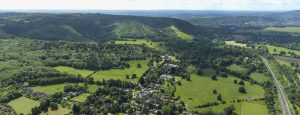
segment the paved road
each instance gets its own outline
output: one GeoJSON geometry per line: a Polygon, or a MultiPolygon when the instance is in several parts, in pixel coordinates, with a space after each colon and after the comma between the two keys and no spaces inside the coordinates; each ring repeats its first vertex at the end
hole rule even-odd
{"type": "Polygon", "coordinates": [[[268,61],[263,57],[262,58],[262,59],[267,68],[270,72],[274,81],[276,87],[278,92],[278,96],[282,109],[283,115],[293,115],[295,114],[293,109],[289,104],[289,102],[287,96],[286,96],[282,86],[280,82],[277,79],[270,66],[269,65],[268,61]]]}

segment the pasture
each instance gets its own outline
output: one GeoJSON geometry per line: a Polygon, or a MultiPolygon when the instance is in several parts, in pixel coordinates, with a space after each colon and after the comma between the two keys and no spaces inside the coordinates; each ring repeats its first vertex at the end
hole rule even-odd
{"type": "Polygon", "coordinates": [[[270,27],[263,29],[267,31],[281,32],[296,33],[300,33],[300,27],[270,27]]]}
{"type": "Polygon", "coordinates": [[[170,27],[169,27],[178,37],[184,40],[190,41],[193,40],[193,36],[192,36],[188,34],[183,32],[173,25],[170,27]]]}
{"type": "Polygon", "coordinates": [[[238,43],[234,41],[226,41],[224,42],[228,45],[235,46],[243,47],[247,47],[247,44],[239,43],[238,43]]]}
{"type": "Polygon", "coordinates": [[[114,43],[117,44],[131,44],[140,45],[144,45],[150,48],[151,48],[161,51],[162,49],[160,45],[160,43],[156,42],[149,41],[144,39],[128,39],[124,40],[115,40],[114,43]]]}
{"type": "MultiPolygon", "coordinates": [[[[31,87],[31,88],[40,92],[41,92],[49,94],[54,94],[59,92],[63,92],[64,91],[64,87],[67,85],[74,85],[77,83],[65,83],[63,84],[50,85],[46,86],[39,86],[31,87]]],[[[100,86],[94,85],[88,85],[88,91],[92,93],[96,91],[100,86]]],[[[79,86],[83,86],[85,84],[81,83],[78,83],[79,86]]]]}
{"type": "Polygon", "coordinates": [[[94,71],[88,70],[84,70],[76,69],[71,67],[63,66],[58,66],[53,69],[55,69],[61,72],[65,72],[71,74],[76,75],[80,74],[82,77],[86,77],[92,74],[94,71]]]}
{"type": "Polygon", "coordinates": [[[242,65],[233,64],[229,66],[226,68],[232,71],[239,72],[237,73],[245,74],[248,70],[248,69],[241,66],[242,65]]]}
{"type": "Polygon", "coordinates": [[[84,102],[87,98],[87,97],[91,95],[89,93],[85,93],[83,94],[82,94],[78,96],[71,99],[71,100],[79,102],[84,102]]]}
{"type": "Polygon", "coordinates": [[[252,103],[243,102],[242,104],[241,115],[269,115],[268,110],[266,105],[264,105],[252,103]]]}
{"type": "Polygon", "coordinates": [[[252,73],[251,73],[250,77],[254,80],[258,82],[265,82],[269,80],[269,78],[264,75],[264,74],[256,72],[252,73]]]}
{"type": "Polygon", "coordinates": [[[288,48],[279,47],[271,45],[266,45],[267,48],[269,53],[272,54],[277,54],[278,55],[281,51],[286,52],[287,56],[289,56],[288,52],[292,52],[299,56],[300,56],[300,51],[288,49],[288,48]]]}
{"type": "Polygon", "coordinates": [[[292,63],[300,65],[300,59],[288,57],[280,56],[274,56],[275,59],[279,61],[279,63],[289,66],[291,66],[291,62],[292,63]],[[283,62],[280,62],[281,61],[283,62]]]}
{"type": "Polygon", "coordinates": [[[65,115],[71,112],[72,111],[66,108],[60,107],[59,106],[58,110],[57,110],[52,111],[49,107],[48,112],[44,113],[44,112],[40,114],[43,115],[65,115]]]}
{"type": "Polygon", "coordinates": [[[16,112],[18,114],[22,113],[26,115],[31,113],[31,109],[36,106],[39,106],[40,102],[30,99],[29,99],[25,97],[21,97],[16,99],[8,103],[8,105],[12,107],[16,112]]]}
{"type": "Polygon", "coordinates": [[[131,60],[133,61],[128,61],[129,65],[130,63],[130,68],[120,69],[115,69],[99,71],[92,75],[95,81],[102,81],[104,78],[104,80],[115,79],[131,81],[136,82],[138,81],[139,77],[143,76],[142,75],[148,68],[147,63],[148,65],[149,60],[131,60]],[[137,78],[133,79],[126,79],[126,75],[133,75],[131,74],[136,74],[137,76],[137,78]],[[137,68],[137,64],[141,64],[141,68],[137,68]]]}
{"type": "Polygon", "coordinates": [[[243,94],[238,91],[238,88],[241,86],[237,84],[234,84],[234,80],[239,80],[238,78],[232,77],[224,78],[219,76],[217,77],[218,81],[211,80],[211,78],[206,76],[200,76],[193,74],[191,76],[191,81],[182,80],[181,82],[182,86],[177,86],[175,96],[180,96],[182,101],[183,101],[187,104],[188,110],[197,110],[197,109],[193,107],[200,104],[204,104],[209,102],[213,102],[217,101],[217,95],[213,93],[213,89],[217,90],[217,93],[222,95],[222,99],[225,101],[229,101],[239,99],[249,99],[260,98],[264,97],[264,91],[262,87],[257,85],[252,85],[248,82],[245,81],[245,86],[247,93],[248,94],[243,94]]]}

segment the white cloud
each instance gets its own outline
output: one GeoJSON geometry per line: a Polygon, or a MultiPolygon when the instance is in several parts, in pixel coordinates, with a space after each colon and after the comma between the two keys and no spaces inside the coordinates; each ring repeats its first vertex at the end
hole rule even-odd
{"type": "Polygon", "coordinates": [[[293,10],[297,9],[300,5],[300,0],[0,0],[0,9],[85,9],[120,10],[154,10],[171,9],[202,10],[293,10]]]}

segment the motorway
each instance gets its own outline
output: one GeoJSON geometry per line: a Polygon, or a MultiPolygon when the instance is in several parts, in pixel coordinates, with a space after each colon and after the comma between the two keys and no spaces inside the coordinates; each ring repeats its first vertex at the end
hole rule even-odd
{"type": "Polygon", "coordinates": [[[294,108],[290,106],[288,99],[281,84],[277,79],[277,78],[270,67],[268,62],[263,56],[262,59],[267,68],[270,72],[274,81],[275,85],[277,89],[279,101],[281,105],[282,109],[283,115],[295,115],[295,113],[293,109],[294,108]]]}

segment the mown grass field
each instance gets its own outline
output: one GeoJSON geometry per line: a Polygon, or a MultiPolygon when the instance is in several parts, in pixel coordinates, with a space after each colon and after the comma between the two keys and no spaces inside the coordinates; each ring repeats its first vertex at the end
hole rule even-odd
{"type": "Polygon", "coordinates": [[[61,72],[66,72],[70,74],[77,75],[79,74],[83,77],[87,77],[87,76],[92,74],[94,71],[88,70],[84,70],[76,69],[71,67],[63,66],[59,66],[55,67],[55,69],[61,72]]]}
{"type": "Polygon", "coordinates": [[[83,93],[85,94],[82,94],[78,96],[71,99],[71,100],[79,102],[84,102],[87,98],[87,97],[91,95],[92,94],[87,93],[83,93]]]}
{"type": "Polygon", "coordinates": [[[116,40],[114,41],[116,45],[117,44],[131,44],[140,45],[144,45],[150,48],[151,48],[161,51],[163,49],[160,45],[160,43],[156,42],[148,41],[144,39],[127,39],[125,40],[116,40]]]}
{"type": "Polygon", "coordinates": [[[131,60],[133,61],[128,61],[129,65],[130,63],[130,68],[122,69],[113,69],[109,70],[99,71],[92,75],[95,81],[102,81],[104,78],[104,80],[115,79],[131,81],[136,82],[138,81],[139,77],[143,76],[142,75],[148,68],[147,63],[148,65],[149,60],[131,60]],[[130,75],[135,74],[133,73],[137,74],[137,78],[133,79],[126,79],[126,75],[130,75]],[[141,64],[142,67],[141,68],[137,68],[137,64],[141,64]]]}
{"type": "Polygon", "coordinates": [[[14,100],[8,103],[8,105],[12,107],[16,112],[18,114],[22,113],[26,115],[31,113],[31,109],[36,106],[39,106],[40,102],[30,99],[29,99],[25,97],[21,97],[19,98],[14,100]]]}
{"type": "Polygon", "coordinates": [[[212,93],[214,89],[216,89],[218,93],[222,95],[222,99],[226,101],[229,101],[239,99],[249,99],[260,98],[264,97],[264,91],[262,87],[257,85],[252,85],[248,82],[245,82],[245,87],[247,91],[247,94],[243,94],[238,91],[238,88],[241,86],[237,84],[234,84],[234,79],[239,80],[238,78],[232,77],[225,78],[219,77],[216,78],[219,80],[215,81],[211,80],[211,78],[206,76],[200,76],[193,74],[191,76],[191,81],[181,80],[182,86],[177,86],[175,96],[180,96],[183,101],[187,104],[188,110],[198,110],[193,107],[200,104],[204,104],[209,102],[213,102],[217,101],[217,95],[212,93]]]}
{"type": "Polygon", "coordinates": [[[251,73],[250,77],[254,80],[258,82],[265,82],[269,80],[269,78],[264,75],[264,74],[256,72],[252,73],[251,73]]]}
{"type": "Polygon", "coordinates": [[[226,68],[232,71],[234,71],[239,73],[244,74],[248,71],[248,69],[241,66],[239,65],[233,64],[229,66],[226,68]]]}
{"type": "MultiPolygon", "coordinates": [[[[300,56],[300,51],[288,49],[288,48],[279,47],[270,45],[266,45],[267,49],[268,47],[268,52],[271,54],[278,54],[282,51],[287,52],[285,53],[291,52],[295,53],[295,54],[300,56]],[[276,52],[273,50],[276,49],[276,52]]],[[[288,57],[288,54],[287,55],[288,57]]]]}
{"type": "Polygon", "coordinates": [[[224,42],[228,45],[234,46],[245,47],[248,45],[246,44],[238,43],[234,41],[226,41],[224,42]]]}
{"type": "MultiPolygon", "coordinates": [[[[75,83],[66,83],[62,84],[53,85],[43,86],[39,86],[31,87],[32,89],[45,93],[50,94],[54,94],[59,92],[63,92],[64,91],[64,87],[67,85],[75,85],[75,83]]],[[[88,91],[92,93],[96,91],[100,86],[94,85],[88,85],[88,91]]],[[[78,83],[78,85],[82,86],[85,84],[81,83],[78,83]]]]}
{"type": "Polygon", "coordinates": [[[242,104],[241,115],[269,115],[268,110],[266,106],[266,105],[257,104],[244,102],[242,104]]]}
{"type": "Polygon", "coordinates": [[[270,27],[263,29],[267,31],[284,32],[295,33],[300,33],[300,27],[270,27]]]}
{"type": "Polygon", "coordinates": [[[176,27],[173,25],[170,27],[169,28],[173,31],[174,31],[176,35],[180,38],[184,40],[190,41],[193,40],[193,36],[189,35],[188,34],[181,31],[176,27]]]}
{"type": "Polygon", "coordinates": [[[59,106],[58,110],[52,111],[49,107],[48,112],[44,113],[41,113],[41,115],[65,115],[71,112],[71,110],[66,108],[60,107],[59,106]]]}

